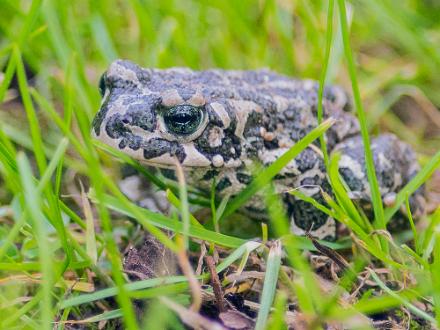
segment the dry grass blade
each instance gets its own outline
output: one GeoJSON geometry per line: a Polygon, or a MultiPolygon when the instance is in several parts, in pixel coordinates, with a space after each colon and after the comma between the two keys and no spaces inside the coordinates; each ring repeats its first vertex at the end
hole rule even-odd
{"type": "Polygon", "coordinates": [[[86,249],[87,253],[92,261],[96,263],[98,258],[97,247],[97,241],[95,238],[95,224],[92,209],[88,198],[86,193],[85,193],[83,185],[81,181],[80,182],[81,196],[81,200],[86,221],[86,249]]]}

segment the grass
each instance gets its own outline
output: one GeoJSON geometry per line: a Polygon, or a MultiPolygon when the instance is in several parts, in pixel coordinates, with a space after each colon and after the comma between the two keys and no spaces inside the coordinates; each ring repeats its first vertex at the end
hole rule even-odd
{"type": "MultiPolygon", "coordinates": [[[[139,228],[145,229],[183,260],[200,253],[202,239],[208,244],[210,255],[222,251],[216,272],[241,274],[256,252],[265,268],[261,297],[256,308],[256,328],[281,329],[286,326],[287,304],[292,304],[310,328],[322,328],[329,322],[359,321],[367,329],[373,324],[363,322],[367,316],[370,321],[388,317],[402,325],[440,327],[440,266],[439,205],[434,205],[434,212],[417,223],[410,217],[410,231],[392,236],[385,231],[386,225],[401,206],[411,212],[408,199],[440,166],[439,130],[431,116],[439,117],[440,51],[435,45],[440,41],[440,6],[433,1],[403,1],[397,8],[392,1],[365,0],[345,1],[175,1],[24,1],[0,0],[0,65],[4,73],[0,79],[0,316],[0,328],[62,328],[71,320],[96,329],[99,322],[112,329],[120,322],[128,329],[147,328],[150,324],[182,330],[181,313],[196,322],[196,314],[188,309],[198,296],[194,280],[209,284],[209,270],[203,270],[201,274],[150,279],[129,283],[122,265],[122,250],[141,239],[139,228]],[[320,125],[270,166],[262,170],[253,182],[238,196],[220,202],[187,186],[181,174],[178,185],[156,175],[132,160],[90,138],[90,123],[99,106],[98,80],[111,60],[126,57],[146,67],[187,66],[199,69],[214,67],[245,69],[267,67],[288,75],[320,80],[319,99],[323,94],[323,83],[339,83],[352,92],[366,150],[367,170],[372,193],[373,215],[369,218],[350,200],[338,172],[338,154],[328,155],[323,136],[332,122],[322,120],[322,107],[318,108],[320,125]],[[280,201],[270,180],[292,159],[316,139],[320,140],[334,195],[325,195],[326,205],[322,205],[297,191],[291,193],[331,215],[349,229],[351,236],[324,245],[340,252],[350,265],[327,293],[321,290],[323,281],[316,273],[316,266],[303,250],[317,250],[309,238],[292,236],[280,201]],[[382,206],[369,144],[372,134],[391,131],[413,146],[419,155],[422,169],[397,195],[393,207],[382,206]],[[270,249],[246,238],[246,229],[225,233],[225,219],[237,216],[237,209],[257,191],[264,191],[270,219],[269,229],[279,239],[270,249]],[[123,163],[136,168],[160,190],[165,190],[175,209],[174,215],[166,216],[138,207],[122,194],[117,184],[123,163]],[[397,104],[411,98],[415,114],[428,120],[404,120],[396,111],[397,104]],[[134,298],[154,302],[158,309],[150,309],[142,322],[137,319],[133,306],[134,298]],[[351,293],[359,287],[361,279],[371,280],[351,301],[344,301],[346,292],[351,293]],[[213,221],[199,211],[201,207],[209,207],[213,221]],[[280,267],[279,243],[287,253],[280,267]],[[172,239],[160,229],[166,229],[176,234],[172,239]]],[[[224,289],[233,284],[226,277],[222,282],[224,289]]],[[[203,288],[203,295],[211,294],[210,289],[203,288]]]]}

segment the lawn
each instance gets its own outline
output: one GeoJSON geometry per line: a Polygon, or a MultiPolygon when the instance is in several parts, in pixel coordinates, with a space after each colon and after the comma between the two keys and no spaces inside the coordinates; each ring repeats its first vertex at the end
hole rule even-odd
{"type": "Polygon", "coordinates": [[[0,0],[0,329],[74,329],[78,328],[177,329],[191,328],[284,329],[289,326],[299,329],[401,327],[415,329],[440,327],[440,22],[440,2],[433,0],[276,1],[102,0],[91,1],[41,0],[0,0]],[[352,202],[338,172],[338,155],[327,155],[323,135],[333,121],[324,121],[269,167],[261,170],[241,194],[224,200],[186,185],[184,175],[175,183],[91,138],[91,123],[100,106],[99,79],[110,63],[117,58],[129,59],[144,67],[173,67],[241,69],[267,68],[286,75],[342,86],[352,95],[354,112],[360,123],[365,150],[373,210],[369,218],[352,202]],[[280,200],[273,192],[272,178],[290,161],[316,140],[320,140],[334,196],[326,196],[326,206],[293,192],[328,213],[345,227],[345,234],[335,242],[324,242],[291,234],[280,200]],[[394,205],[382,206],[369,144],[371,136],[390,131],[415,149],[422,170],[397,195],[394,205]],[[121,193],[120,182],[127,167],[135,170],[165,194],[172,206],[171,214],[160,214],[139,206],[121,193]],[[136,274],[127,271],[132,246],[141,247],[147,231],[149,244],[177,264],[180,272],[132,281],[136,274]],[[265,193],[270,221],[266,224],[252,222],[237,209],[257,192],[265,193]],[[427,190],[429,214],[413,220],[408,199],[423,184],[427,190]],[[410,229],[390,234],[385,226],[400,208],[406,209],[410,229]]]}

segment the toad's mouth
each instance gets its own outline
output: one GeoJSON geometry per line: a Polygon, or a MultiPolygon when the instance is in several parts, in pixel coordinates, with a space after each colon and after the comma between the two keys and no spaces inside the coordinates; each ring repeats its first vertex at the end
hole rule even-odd
{"type": "Polygon", "coordinates": [[[143,159],[139,160],[144,164],[164,168],[175,168],[177,163],[181,166],[185,168],[202,167],[211,167],[211,161],[206,157],[200,153],[191,145],[179,145],[179,148],[173,148],[169,149],[165,152],[160,152],[159,155],[157,150],[152,150],[148,148],[144,148],[143,155],[143,159]]]}
{"type": "Polygon", "coordinates": [[[163,163],[159,161],[149,160],[144,160],[146,159],[140,160],[139,160],[142,165],[156,168],[165,169],[173,169],[173,170],[177,167],[175,166],[180,166],[185,169],[189,169],[195,167],[192,165],[183,165],[183,164],[179,162],[177,158],[174,158],[174,162],[172,164],[168,163],[163,163]]]}

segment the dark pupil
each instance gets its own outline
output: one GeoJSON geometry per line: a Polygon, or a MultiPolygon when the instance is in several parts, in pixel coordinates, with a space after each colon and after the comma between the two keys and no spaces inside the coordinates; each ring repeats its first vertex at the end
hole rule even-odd
{"type": "Polygon", "coordinates": [[[198,127],[201,121],[202,114],[200,109],[196,107],[188,105],[179,105],[174,107],[167,110],[164,114],[164,120],[165,124],[170,131],[176,134],[186,135],[194,133],[198,127]]]}

